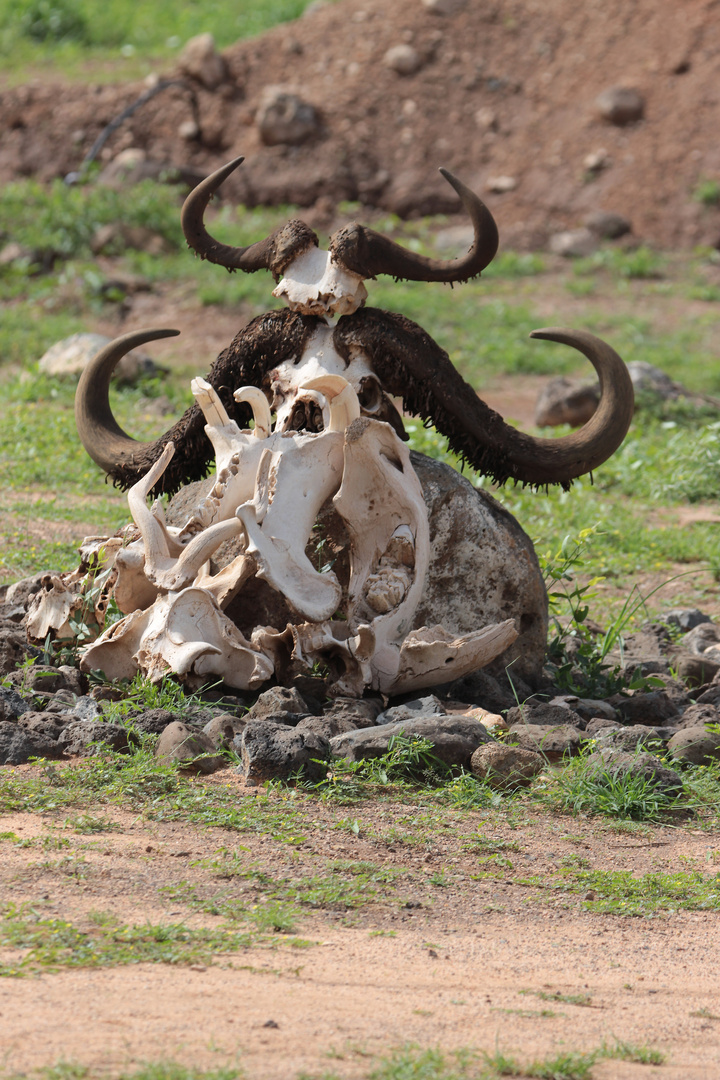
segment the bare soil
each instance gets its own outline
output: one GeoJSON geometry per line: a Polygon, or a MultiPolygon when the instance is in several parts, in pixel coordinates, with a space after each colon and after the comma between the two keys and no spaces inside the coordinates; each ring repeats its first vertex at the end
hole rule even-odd
{"type": "MultiPolygon", "coordinates": [[[[457,14],[441,16],[427,10],[418,0],[339,0],[253,40],[239,42],[225,52],[229,78],[213,92],[191,82],[159,94],[116,131],[102,152],[105,162],[130,145],[143,148],[156,160],[204,173],[239,154],[247,156],[243,168],[226,184],[226,196],[254,204],[298,203],[321,216],[343,199],[407,215],[457,212],[456,196],[436,171],[446,166],[487,197],[508,247],[543,247],[550,232],[578,225],[591,210],[614,211],[630,218],[636,237],[665,248],[720,243],[720,207],[703,205],[692,197],[699,183],[720,177],[720,28],[714,0],[686,0],[681,4],[613,0],[600,4],[579,4],[569,0],[471,0],[457,14]],[[291,87],[318,110],[322,121],[316,136],[300,146],[264,146],[254,119],[264,90],[271,85],[291,87]],[[645,97],[645,118],[626,127],[612,126],[597,116],[596,95],[614,86],[633,87],[645,97]],[[388,48],[411,44],[421,59],[416,73],[403,76],[385,65],[388,48]],[[200,134],[188,143],[178,131],[193,114],[191,92],[195,94],[200,134]],[[512,177],[517,187],[502,194],[487,190],[496,177],[512,177]],[[591,172],[585,158],[602,150],[607,154],[607,167],[591,172]]],[[[67,86],[49,75],[0,94],[0,181],[30,175],[45,179],[75,171],[101,130],[147,88],[142,82],[67,86]]]]}
{"type": "MultiPolygon", "coordinates": [[[[252,880],[221,880],[196,861],[226,847],[246,864],[286,883],[325,872],[337,860],[363,861],[402,873],[382,896],[350,911],[339,905],[302,913],[296,931],[313,944],[298,949],[278,935],[276,948],[253,948],[189,968],[153,965],[62,971],[0,982],[0,1057],[7,1074],[27,1073],[60,1059],[115,1072],[149,1061],[173,1059],[202,1068],[241,1063],[250,1077],[282,1078],[335,1071],[341,1077],[367,1076],[371,1057],[408,1044],[501,1051],[524,1062],[621,1041],[665,1051],[668,1060],[657,1069],[613,1060],[594,1067],[596,1078],[714,1079],[720,1069],[719,928],[715,913],[685,912],[646,918],[599,915],[585,910],[588,897],[526,883],[530,874],[543,880],[570,858],[597,870],[631,870],[637,874],[697,870],[710,874],[719,855],[714,837],[690,826],[620,831],[605,822],[552,816],[531,809],[513,816],[448,813],[441,828],[423,828],[422,809],[408,801],[337,807],[312,802],[302,836],[291,845],[265,835],[242,835],[153,821],[114,809],[101,811],[121,829],[99,835],[77,835],[65,815],[7,815],[0,826],[26,840],[49,835],[68,838],[72,845],[59,853],[2,844],[0,891],[8,903],[29,903],[46,918],[62,918],[86,928],[90,911],[112,912],[122,923],[183,922],[192,927],[217,926],[222,920],[163,896],[160,888],[183,882],[194,884],[200,895],[219,894],[246,902],[258,899],[252,880]],[[472,837],[502,849],[504,862],[493,870],[472,837]],[[64,872],[61,855],[85,858],[83,877],[64,872]],[[349,814],[361,823],[357,837],[342,822],[349,814]]],[[[255,797],[237,776],[228,771],[203,782],[234,785],[239,799],[255,797]]],[[[18,960],[21,950],[3,950],[0,961],[18,960]]]]}

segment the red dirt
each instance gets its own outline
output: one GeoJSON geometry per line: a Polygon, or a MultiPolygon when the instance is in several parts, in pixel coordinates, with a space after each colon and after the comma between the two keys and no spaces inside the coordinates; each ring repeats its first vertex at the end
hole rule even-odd
{"type": "MultiPolygon", "coordinates": [[[[691,195],[700,181],[720,177],[720,27],[714,0],[691,0],[675,5],[639,0],[580,5],[572,0],[473,0],[452,17],[430,13],[416,0],[340,0],[253,40],[240,42],[225,52],[231,78],[214,93],[196,86],[203,137],[194,143],[183,142],[177,127],[191,116],[187,91],[169,90],[155,98],[114,134],[105,149],[106,158],[131,145],[145,148],[155,158],[205,172],[240,153],[247,155],[240,176],[228,182],[228,195],[251,204],[293,202],[326,210],[341,199],[354,199],[405,215],[456,210],[455,196],[436,170],[446,165],[482,193],[490,177],[511,176],[518,181],[516,191],[486,195],[507,246],[541,247],[553,230],[578,225],[589,211],[600,209],[622,213],[631,220],[637,237],[663,247],[720,241],[720,208],[700,205],[691,195]],[[264,87],[281,83],[294,87],[322,113],[323,129],[315,141],[298,147],[263,147],[253,118],[264,87]],[[613,127],[596,116],[593,103],[600,92],[617,84],[637,88],[646,99],[646,119],[627,127],[613,127]],[[403,77],[382,63],[388,47],[409,42],[424,58],[418,73],[403,77]],[[583,159],[603,147],[611,163],[590,182],[583,159]]],[[[105,125],[144,89],[142,83],[79,87],[37,81],[0,94],[0,181],[29,174],[45,179],[73,171],[105,125]]]]}

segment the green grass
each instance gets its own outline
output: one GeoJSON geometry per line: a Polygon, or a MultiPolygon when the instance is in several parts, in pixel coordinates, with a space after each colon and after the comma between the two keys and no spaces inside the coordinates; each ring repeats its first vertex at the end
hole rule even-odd
{"type": "Polygon", "coordinates": [[[217,955],[231,953],[264,943],[255,932],[240,932],[233,928],[207,929],[191,929],[178,923],[131,925],[120,924],[111,914],[99,913],[88,919],[88,926],[79,926],[61,918],[43,918],[42,910],[28,906],[18,908],[11,905],[6,908],[0,920],[0,945],[4,948],[22,950],[17,959],[0,964],[0,976],[26,976],[42,971],[52,972],[76,968],[96,968],[143,963],[158,963],[188,966],[197,963],[210,964],[217,955]]]}
{"type": "Polygon", "coordinates": [[[310,0],[264,0],[260,4],[250,0],[207,0],[201,4],[193,2],[171,6],[145,0],[130,4],[115,0],[99,5],[89,0],[0,0],[0,52],[5,66],[11,70],[27,65],[48,66],[73,74],[81,74],[83,65],[111,61],[149,59],[172,62],[178,50],[190,37],[208,31],[213,33],[218,47],[224,48],[241,38],[254,36],[281,22],[299,17],[310,0]]]}
{"type": "MultiPolygon", "coordinates": [[[[698,871],[654,872],[635,876],[631,871],[576,870],[565,868],[547,877],[531,877],[522,879],[525,884],[567,893],[584,896],[590,892],[595,894],[594,899],[583,899],[582,907],[589,912],[622,916],[644,917],[680,911],[716,911],[720,909],[720,875],[704,875],[698,871]]],[[[553,996],[549,1000],[567,1000],[553,996]]]]}

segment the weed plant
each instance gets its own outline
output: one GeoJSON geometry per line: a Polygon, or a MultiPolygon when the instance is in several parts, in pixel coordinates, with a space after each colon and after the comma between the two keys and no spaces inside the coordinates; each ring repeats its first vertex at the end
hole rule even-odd
{"type": "Polygon", "coordinates": [[[554,774],[545,795],[550,804],[561,811],[581,815],[602,815],[618,820],[629,820],[647,822],[658,822],[679,811],[686,812],[690,809],[690,800],[687,793],[671,794],[664,790],[656,780],[630,770],[621,772],[589,760],[587,753],[579,755],[554,774]]]}

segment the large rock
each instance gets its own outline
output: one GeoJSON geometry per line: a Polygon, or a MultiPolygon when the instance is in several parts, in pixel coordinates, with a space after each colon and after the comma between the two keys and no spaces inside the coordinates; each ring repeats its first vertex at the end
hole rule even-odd
{"type": "Polygon", "coordinates": [[[329,757],[329,743],[325,737],[313,731],[300,731],[282,724],[269,721],[250,721],[245,728],[240,741],[243,774],[248,781],[257,784],[274,778],[287,779],[302,772],[303,776],[310,780],[320,779],[326,772],[324,761],[329,757]]]}
{"type": "Polygon", "coordinates": [[[414,735],[432,742],[434,754],[447,764],[469,768],[472,755],[479,746],[487,742],[494,741],[482,724],[474,719],[458,715],[412,718],[368,729],[359,730],[339,735],[329,741],[333,755],[354,761],[379,757],[387,752],[391,738],[398,735],[414,735]]]}
{"type": "Polygon", "coordinates": [[[40,732],[29,730],[17,723],[3,720],[0,724],[0,765],[13,765],[24,764],[34,757],[45,758],[60,758],[62,754],[62,749],[57,742],[40,732]]]}
{"type": "MultiPolygon", "coordinates": [[[[505,668],[512,663],[511,678],[517,677],[535,688],[540,679],[545,658],[548,621],[547,593],[532,542],[516,520],[487,492],[477,489],[451,467],[414,451],[410,456],[423,490],[430,526],[430,562],[426,588],[411,628],[440,625],[458,636],[512,618],[519,632],[517,640],[484,670],[505,678],[505,668]]],[[[248,584],[252,597],[251,606],[258,624],[284,627],[291,618],[280,597],[259,579],[248,584]]],[[[171,500],[166,514],[169,525],[183,525],[197,504],[212,489],[214,477],[186,486],[171,500]]],[[[239,551],[228,541],[213,557],[219,569],[228,564],[239,551]]],[[[339,558],[333,569],[342,578],[339,558]]]]}
{"type": "Polygon", "coordinates": [[[589,384],[580,380],[560,376],[549,381],[539,394],[535,406],[534,420],[537,427],[568,425],[575,427],[585,424],[595,413],[599,400],[599,384],[589,384]]]}

